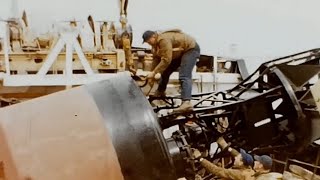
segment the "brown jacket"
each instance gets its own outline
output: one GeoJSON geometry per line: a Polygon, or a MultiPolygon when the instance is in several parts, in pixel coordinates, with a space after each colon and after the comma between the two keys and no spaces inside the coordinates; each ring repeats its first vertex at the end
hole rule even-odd
{"type": "Polygon", "coordinates": [[[250,169],[226,169],[217,166],[205,159],[204,158],[201,162],[201,165],[211,173],[221,178],[228,180],[255,180],[254,174],[255,174],[254,170],[250,169]]]}
{"type": "Polygon", "coordinates": [[[182,56],[184,52],[188,51],[196,46],[196,42],[195,39],[179,30],[173,30],[169,31],[166,31],[162,33],[159,33],[157,37],[156,43],[153,47],[153,49],[155,56],[160,58],[160,62],[156,67],[154,70],[155,73],[161,73],[168,67],[172,60],[172,59],[176,59],[182,56]]]}

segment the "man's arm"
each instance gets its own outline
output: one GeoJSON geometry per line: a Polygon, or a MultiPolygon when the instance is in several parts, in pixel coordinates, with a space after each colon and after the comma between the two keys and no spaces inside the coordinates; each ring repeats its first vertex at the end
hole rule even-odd
{"type": "Polygon", "coordinates": [[[224,178],[236,180],[245,180],[245,176],[242,174],[241,170],[231,169],[226,169],[217,166],[205,159],[204,159],[200,162],[203,167],[211,173],[220,177],[220,178],[224,178]]]}
{"type": "Polygon", "coordinates": [[[163,39],[159,41],[159,50],[160,62],[156,67],[153,72],[154,72],[154,74],[160,73],[161,75],[165,69],[169,66],[172,60],[172,44],[169,40],[163,39]]]}

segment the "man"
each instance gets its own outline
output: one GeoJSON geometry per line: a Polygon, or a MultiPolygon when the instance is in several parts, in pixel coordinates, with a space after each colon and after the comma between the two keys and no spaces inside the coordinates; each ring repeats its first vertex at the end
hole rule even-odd
{"type": "Polygon", "coordinates": [[[200,57],[200,48],[196,41],[190,36],[186,34],[179,30],[173,30],[160,33],[153,31],[147,30],[143,35],[143,42],[146,42],[153,47],[152,48],[156,56],[160,58],[160,62],[153,71],[149,73],[147,77],[154,80],[155,74],[160,73],[161,75],[161,79],[157,90],[154,96],[165,96],[165,92],[170,76],[173,72],[179,68],[179,79],[181,86],[181,94],[182,102],[181,106],[173,110],[175,113],[180,112],[184,112],[191,111],[193,107],[190,101],[191,100],[192,86],[192,71],[196,64],[197,59],[200,57]]]}
{"type": "Polygon", "coordinates": [[[273,162],[271,157],[266,155],[259,156],[255,155],[257,156],[254,156],[255,161],[254,162],[254,169],[256,172],[254,175],[254,176],[256,179],[257,180],[275,180],[280,179],[282,178],[282,174],[273,172],[271,173],[270,173],[272,166],[272,164],[273,162]]]}
{"type": "Polygon", "coordinates": [[[125,32],[121,34],[122,45],[125,53],[126,63],[126,65],[129,71],[134,75],[136,74],[136,71],[134,66],[133,57],[132,59],[131,45],[130,36],[128,32],[125,32]]]}
{"type": "Polygon", "coordinates": [[[255,180],[254,173],[253,169],[252,168],[254,161],[253,162],[253,157],[242,149],[240,149],[240,153],[236,156],[234,161],[234,165],[232,169],[225,169],[216,165],[205,159],[201,158],[201,154],[198,150],[194,150],[193,154],[195,158],[199,158],[200,157],[199,161],[202,166],[212,174],[224,179],[239,180],[255,180]]]}

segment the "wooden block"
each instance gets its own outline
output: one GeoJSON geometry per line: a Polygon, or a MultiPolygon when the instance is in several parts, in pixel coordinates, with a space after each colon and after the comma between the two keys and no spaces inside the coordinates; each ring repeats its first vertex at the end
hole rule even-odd
{"type": "Polygon", "coordinates": [[[316,175],[313,176],[313,172],[310,171],[300,166],[296,165],[290,165],[289,167],[290,171],[304,178],[304,179],[311,180],[320,180],[320,176],[316,175]]]}
{"type": "Polygon", "coordinates": [[[283,178],[281,179],[286,180],[305,180],[303,178],[299,176],[294,174],[287,171],[284,171],[283,176],[283,178]]]}

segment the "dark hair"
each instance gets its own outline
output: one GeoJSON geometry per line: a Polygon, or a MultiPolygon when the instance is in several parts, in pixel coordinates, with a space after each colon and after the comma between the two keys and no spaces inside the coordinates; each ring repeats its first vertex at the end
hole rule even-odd
{"type": "Polygon", "coordinates": [[[143,42],[145,42],[149,40],[154,34],[156,34],[154,31],[148,30],[144,32],[142,38],[143,38],[143,42]]]}

